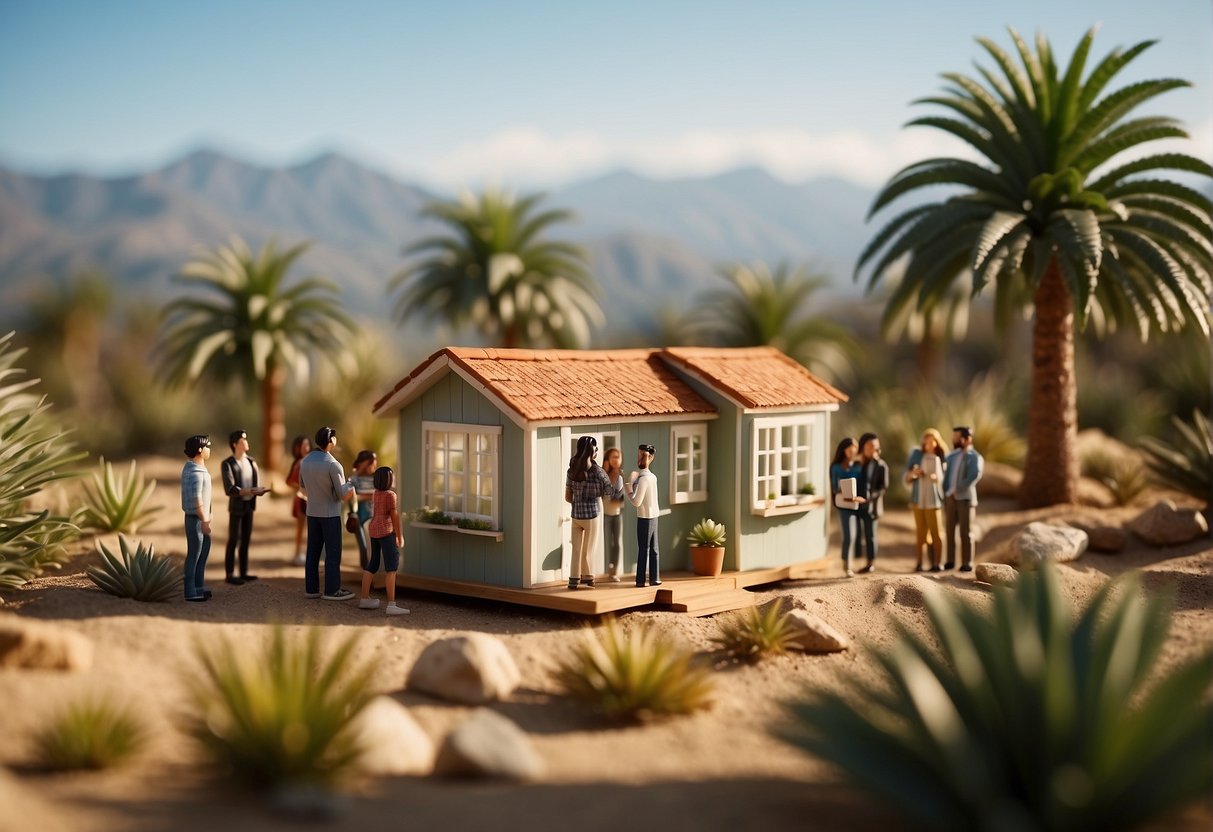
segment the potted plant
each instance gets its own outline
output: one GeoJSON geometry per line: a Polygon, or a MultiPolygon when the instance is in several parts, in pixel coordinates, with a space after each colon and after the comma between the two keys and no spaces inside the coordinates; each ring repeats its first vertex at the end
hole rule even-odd
{"type": "Polygon", "coordinates": [[[816,492],[815,487],[811,482],[806,482],[801,484],[799,491],[798,503],[802,504],[807,504],[812,500],[816,492]]]}
{"type": "Polygon", "coordinates": [[[725,525],[706,518],[695,525],[688,536],[692,570],[695,574],[709,576],[719,576],[722,572],[724,557],[725,525]]]}
{"type": "Polygon", "coordinates": [[[778,494],[772,492],[767,495],[766,504],[766,509],[772,509],[776,507],[778,502],[778,494]]]}

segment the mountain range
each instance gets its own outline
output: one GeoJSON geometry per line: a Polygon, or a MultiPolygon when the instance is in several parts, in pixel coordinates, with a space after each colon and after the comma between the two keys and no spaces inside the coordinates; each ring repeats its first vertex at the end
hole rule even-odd
{"type": "MultiPolygon", "coordinates": [[[[164,168],[107,179],[76,173],[42,177],[0,167],[0,318],[8,318],[38,282],[92,269],[112,276],[124,292],[160,301],[175,292],[172,277],[201,246],[213,246],[238,233],[255,246],[273,237],[285,245],[308,239],[313,243],[300,262],[300,273],[322,274],[342,284],[344,305],[357,314],[387,320],[392,304],[385,301],[386,281],[404,266],[403,248],[438,228],[419,214],[427,201],[450,196],[382,174],[339,154],[325,154],[297,166],[269,169],[208,150],[199,150],[164,168]]],[[[854,292],[849,273],[868,234],[863,218],[874,192],[842,179],[824,178],[789,185],[754,167],[702,178],[657,180],[621,170],[552,190],[544,205],[571,209],[577,221],[553,227],[554,232],[586,247],[608,319],[626,318],[630,331],[653,330],[663,309],[683,309],[694,292],[718,286],[717,268],[728,261],[791,261],[830,276],[837,292],[854,292]]]]}

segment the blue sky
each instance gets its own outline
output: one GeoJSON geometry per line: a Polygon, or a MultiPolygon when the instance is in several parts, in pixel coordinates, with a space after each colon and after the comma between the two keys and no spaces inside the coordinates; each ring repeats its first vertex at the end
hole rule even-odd
{"type": "Polygon", "coordinates": [[[163,164],[198,146],[210,146],[259,163],[286,165],[334,149],[401,176],[444,187],[484,184],[549,185],[623,166],[661,177],[707,174],[745,164],[759,164],[791,182],[830,172],[874,184],[905,163],[950,147],[930,130],[899,128],[921,110],[908,102],[938,90],[940,71],[969,71],[981,53],[973,36],[986,34],[1008,48],[1007,24],[1028,35],[1042,29],[1065,57],[1086,27],[1099,22],[1094,55],[1147,38],[1162,40],[1120,76],[1121,84],[1146,77],[1180,76],[1197,83],[1196,89],[1169,93],[1152,108],[1184,119],[1197,138],[1190,151],[1213,158],[1213,4],[1206,0],[1022,0],[1014,3],[866,0],[851,2],[466,2],[179,2],[67,2],[63,0],[0,0],[0,164],[38,173],[77,169],[110,175],[163,164]]]}

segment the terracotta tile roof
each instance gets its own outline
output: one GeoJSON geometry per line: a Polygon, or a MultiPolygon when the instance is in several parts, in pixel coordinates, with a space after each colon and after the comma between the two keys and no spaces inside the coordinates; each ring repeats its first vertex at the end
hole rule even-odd
{"type": "Polygon", "coordinates": [[[801,365],[773,347],[735,348],[714,348],[681,347],[666,349],[663,353],[671,362],[694,371],[707,382],[748,408],[833,404],[848,401],[846,395],[811,373],[801,365]]]}
{"type": "Polygon", "coordinates": [[[715,408],[680,379],[660,357],[660,350],[648,349],[597,351],[558,350],[515,350],[468,348],[444,348],[427,359],[373,407],[376,412],[401,390],[444,355],[483,385],[526,421],[716,413],[715,408]]]}

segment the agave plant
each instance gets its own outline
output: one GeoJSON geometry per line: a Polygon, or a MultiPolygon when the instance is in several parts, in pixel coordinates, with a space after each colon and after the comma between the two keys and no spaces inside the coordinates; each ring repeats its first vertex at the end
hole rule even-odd
{"type": "Polygon", "coordinates": [[[695,525],[688,535],[688,543],[693,546],[720,547],[726,542],[726,525],[706,518],[695,525]]]}
{"type": "Polygon", "coordinates": [[[891,648],[874,653],[886,677],[878,681],[856,680],[842,692],[821,692],[792,709],[797,723],[788,738],[839,766],[858,786],[884,799],[917,825],[937,829],[1010,830],[1107,830],[1131,828],[1209,793],[1213,783],[1213,758],[1208,752],[1208,728],[1213,719],[1208,693],[1210,653],[1164,672],[1154,670],[1169,623],[1165,601],[1143,595],[1138,578],[1131,575],[1104,586],[1076,622],[1054,567],[1047,564],[1037,576],[1024,575],[1014,589],[997,589],[989,615],[933,594],[926,604],[941,650],[899,625],[900,637],[891,648]]]}
{"type": "Polygon", "coordinates": [[[131,757],[145,745],[147,735],[140,721],[130,711],[99,700],[79,703],[71,706],[37,734],[35,738],[35,752],[37,763],[48,770],[61,771],[108,768],[131,757]]]}
{"type": "Polygon", "coordinates": [[[709,706],[712,700],[713,686],[709,670],[694,663],[692,653],[676,645],[648,626],[635,626],[626,635],[613,619],[609,619],[597,634],[588,628],[583,640],[557,668],[554,680],[566,694],[594,705],[612,719],[639,720],[657,716],[683,714],[709,706]]]}
{"type": "Polygon", "coordinates": [[[1146,488],[1148,483],[1143,465],[1137,456],[1116,454],[1103,449],[1089,450],[1081,456],[1080,469],[1083,476],[1095,479],[1107,487],[1119,506],[1130,505],[1146,488]]]}
{"type": "Polygon", "coordinates": [[[195,699],[195,714],[187,718],[187,731],[199,742],[209,757],[238,783],[258,788],[303,785],[332,785],[355,773],[362,750],[350,724],[375,695],[370,686],[372,668],[369,664],[355,665],[350,656],[357,639],[350,637],[327,651],[319,630],[312,627],[301,639],[288,638],[282,627],[275,626],[264,649],[250,652],[245,645],[223,640],[216,649],[202,651],[203,672],[192,686],[195,699]]]}
{"type": "Polygon", "coordinates": [[[1152,437],[1145,438],[1141,443],[1148,456],[1147,463],[1160,482],[1179,489],[1192,496],[1208,502],[1213,491],[1213,424],[1208,416],[1196,409],[1191,423],[1187,423],[1177,417],[1171,417],[1178,437],[1174,443],[1166,444],[1152,437]]]}
{"type": "Polygon", "coordinates": [[[148,502],[156,487],[155,480],[148,481],[137,470],[137,463],[132,459],[127,477],[116,476],[110,463],[102,457],[99,464],[100,470],[93,474],[91,483],[85,482],[86,501],[84,520],[86,526],[108,532],[115,531],[133,533],[162,507],[148,506],[148,502]]]}
{"type": "Polygon", "coordinates": [[[774,602],[760,606],[755,606],[722,618],[718,621],[719,633],[711,639],[727,656],[749,662],[756,662],[764,658],[784,653],[792,644],[796,636],[783,598],[778,598],[774,602]]]}
{"type": "Polygon", "coordinates": [[[125,537],[119,534],[121,558],[115,557],[99,539],[97,545],[102,562],[101,567],[89,566],[86,571],[90,579],[101,589],[116,596],[147,602],[165,601],[180,592],[183,578],[179,569],[166,557],[157,557],[152,545],[144,546],[141,541],[133,552],[125,537]]]}

